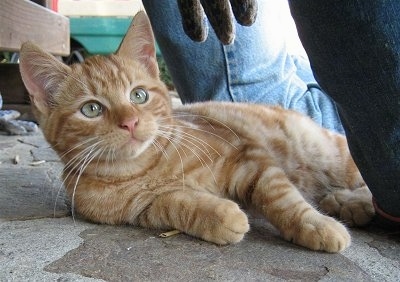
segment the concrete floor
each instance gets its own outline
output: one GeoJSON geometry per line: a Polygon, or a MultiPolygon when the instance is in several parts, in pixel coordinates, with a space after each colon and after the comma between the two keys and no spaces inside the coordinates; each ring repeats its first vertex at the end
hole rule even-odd
{"type": "Polygon", "coordinates": [[[245,240],[235,245],[218,246],[181,234],[167,238],[159,238],[160,230],[150,230],[129,226],[110,226],[93,224],[79,219],[72,220],[64,201],[64,195],[60,180],[61,165],[57,157],[45,142],[41,134],[33,136],[12,136],[0,135],[0,281],[195,281],[400,281],[400,234],[386,232],[371,227],[365,230],[351,229],[353,240],[351,247],[339,254],[331,254],[310,251],[282,240],[274,229],[262,219],[251,218],[251,231],[246,235],[245,240]],[[19,155],[19,162],[15,162],[15,155],[19,155]]]}

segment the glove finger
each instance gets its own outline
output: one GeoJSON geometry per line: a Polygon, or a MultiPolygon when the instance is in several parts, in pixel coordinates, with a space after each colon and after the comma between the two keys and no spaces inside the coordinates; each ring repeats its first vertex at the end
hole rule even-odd
{"type": "Polygon", "coordinates": [[[223,44],[228,44],[232,43],[235,37],[235,27],[233,21],[233,17],[230,5],[228,0],[200,0],[208,19],[218,38],[223,44]]]}
{"type": "Polygon", "coordinates": [[[245,26],[249,26],[253,24],[254,23],[256,19],[258,6],[257,4],[257,0],[230,0],[230,1],[234,15],[238,23],[245,26]]]}
{"type": "Polygon", "coordinates": [[[10,120],[17,119],[20,115],[20,113],[18,111],[14,110],[1,110],[0,113],[0,120],[10,120]]]}
{"type": "Polygon", "coordinates": [[[27,130],[22,126],[15,121],[17,120],[11,120],[7,121],[1,121],[0,124],[0,128],[7,132],[11,135],[25,135],[27,134],[27,130]]]}
{"type": "Polygon", "coordinates": [[[30,121],[20,120],[13,120],[12,122],[17,124],[22,127],[28,132],[36,132],[38,131],[38,127],[36,123],[30,121]]]}
{"type": "Polygon", "coordinates": [[[202,42],[206,40],[208,32],[206,21],[203,9],[199,1],[200,0],[177,0],[179,9],[182,17],[182,23],[184,31],[193,41],[202,42]]]}

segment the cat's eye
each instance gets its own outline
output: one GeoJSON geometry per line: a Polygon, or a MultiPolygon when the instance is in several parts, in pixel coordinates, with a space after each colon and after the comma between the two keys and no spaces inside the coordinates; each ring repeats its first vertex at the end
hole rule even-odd
{"type": "Polygon", "coordinates": [[[93,101],[84,104],[81,109],[81,113],[87,117],[90,118],[94,118],[100,116],[102,113],[102,105],[97,102],[93,102],[93,101]]]}
{"type": "Polygon", "coordinates": [[[130,94],[130,99],[132,103],[137,104],[142,104],[148,101],[148,95],[147,91],[141,88],[135,88],[137,89],[132,90],[130,94]]]}

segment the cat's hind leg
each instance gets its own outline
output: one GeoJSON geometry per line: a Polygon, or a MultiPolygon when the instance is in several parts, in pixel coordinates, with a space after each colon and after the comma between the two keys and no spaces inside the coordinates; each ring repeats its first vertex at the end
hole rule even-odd
{"type": "Polygon", "coordinates": [[[350,245],[351,238],[346,228],[340,223],[334,219],[318,212],[314,207],[307,203],[299,191],[290,181],[283,170],[278,167],[274,167],[268,166],[261,174],[255,186],[251,196],[251,200],[253,204],[281,233],[284,238],[295,243],[313,250],[321,250],[329,252],[337,252],[341,251],[350,245]]]}
{"type": "Polygon", "coordinates": [[[164,229],[169,228],[174,228],[196,237],[222,245],[241,241],[245,234],[249,229],[248,219],[246,215],[235,202],[225,199],[220,198],[209,193],[196,191],[180,187],[179,190],[163,193],[156,198],[152,203],[139,217],[139,224],[145,227],[164,229]]]}
{"type": "Polygon", "coordinates": [[[362,187],[351,190],[347,189],[336,190],[325,197],[320,201],[319,205],[321,209],[331,215],[339,218],[343,221],[349,226],[362,226],[368,224],[372,219],[375,213],[372,201],[372,194],[366,186],[362,186],[362,187]]]}

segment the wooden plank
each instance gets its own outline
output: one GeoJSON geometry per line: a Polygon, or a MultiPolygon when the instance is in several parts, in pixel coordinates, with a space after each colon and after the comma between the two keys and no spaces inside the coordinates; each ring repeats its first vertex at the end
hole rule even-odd
{"type": "Polygon", "coordinates": [[[107,16],[105,17],[113,16],[122,17],[120,16],[132,17],[140,10],[144,10],[144,8],[141,0],[59,0],[57,5],[58,11],[61,14],[69,16],[107,16]]]}
{"type": "Polygon", "coordinates": [[[47,51],[56,55],[68,55],[70,51],[70,47],[69,38],[70,34],[69,27],[69,19],[35,3],[24,0],[1,0],[0,5],[0,50],[13,51],[18,51],[22,43],[29,40],[32,41],[47,51]]]}

